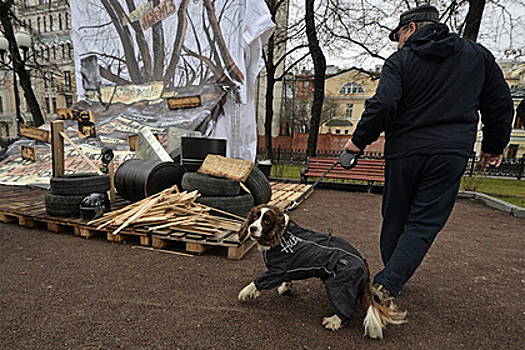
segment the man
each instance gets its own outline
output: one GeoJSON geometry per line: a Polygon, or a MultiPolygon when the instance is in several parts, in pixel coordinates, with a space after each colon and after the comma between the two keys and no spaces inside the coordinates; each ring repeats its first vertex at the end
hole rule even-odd
{"type": "Polygon", "coordinates": [[[358,153],[378,138],[381,132],[385,131],[385,184],[382,207],[383,219],[380,242],[381,252],[384,268],[375,276],[374,283],[376,298],[388,305],[400,292],[404,283],[408,281],[422,261],[438,233],[444,226],[453,208],[462,176],[476,140],[479,110],[483,127],[480,167],[484,170],[489,166],[500,166],[503,151],[509,140],[514,110],[509,89],[491,53],[480,45],[450,32],[447,26],[439,22],[439,14],[435,6],[425,5],[403,12],[399,24],[390,34],[389,39],[398,42],[398,51],[390,56],[385,62],[376,94],[366,102],[365,110],[353,136],[345,145],[345,150],[358,153]]]}

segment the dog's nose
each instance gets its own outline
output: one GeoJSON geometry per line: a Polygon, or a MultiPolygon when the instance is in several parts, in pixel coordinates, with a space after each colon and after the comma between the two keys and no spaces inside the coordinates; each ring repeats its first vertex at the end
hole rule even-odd
{"type": "Polygon", "coordinates": [[[257,231],[257,228],[254,226],[250,226],[249,229],[250,233],[253,233],[257,231]]]}

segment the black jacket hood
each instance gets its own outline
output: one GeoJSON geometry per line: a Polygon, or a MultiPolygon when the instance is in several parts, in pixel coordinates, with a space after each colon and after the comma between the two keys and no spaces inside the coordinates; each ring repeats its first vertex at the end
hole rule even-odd
{"type": "Polygon", "coordinates": [[[464,43],[457,34],[451,33],[446,25],[441,23],[428,25],[418,30],[408,38],[408,39],[403,47],[408,47],[417,55],[425,59],[432,60],[441,60],[457,52],[463,47],[464,43]]]}

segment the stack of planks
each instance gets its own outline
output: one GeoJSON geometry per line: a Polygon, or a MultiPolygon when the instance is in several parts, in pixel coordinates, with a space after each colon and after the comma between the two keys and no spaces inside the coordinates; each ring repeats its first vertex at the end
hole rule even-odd
{"type": "Polygon", "coordinates": [[[245,218],[197,203],[196,199],[201,195],[196,191],[188,192],[179,192],[177,185],[163,191],[120,209],[106,213],[103,217],[89,222],[88,225],[98,225],[96,229],[101,230],[116,227],[112,233],[116,235],[124,229],[131,226],[136,227],[146,226],[149,231],[168,229],[210,236],[224,230],[237,232],[245,218]],[[209,212],[218,212],[226,217],[215,216],[209,212]]]}

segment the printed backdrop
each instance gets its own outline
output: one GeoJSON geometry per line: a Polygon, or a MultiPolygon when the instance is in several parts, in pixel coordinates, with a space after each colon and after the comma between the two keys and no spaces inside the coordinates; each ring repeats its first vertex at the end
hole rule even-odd
{"type": "MultiPolygon", "coordinates": [[[[77,0],[71,2],[78,98],[105,104],[119,103],[130,104],[146,101],[148,105],[165,104],[165,97],[187,94],[188,87],[194,92],[196,87],[204,88],[208,85],[218,85],[235,92],[229,94],[224,107],[224,115],[216,120],[207,120],[207,136],[227,139],[230,156],[254,160],[256,147],[254,88],[255,79],[263,66],[262,46],[275,28],[264,0],[77,0]]],[[[170,111],[160,113],[151,107],[144,112],[168,118],[170,111]]],[[[186,118],[199,118],[198,111],[194,115],[188,114],[186,118]]]]}

